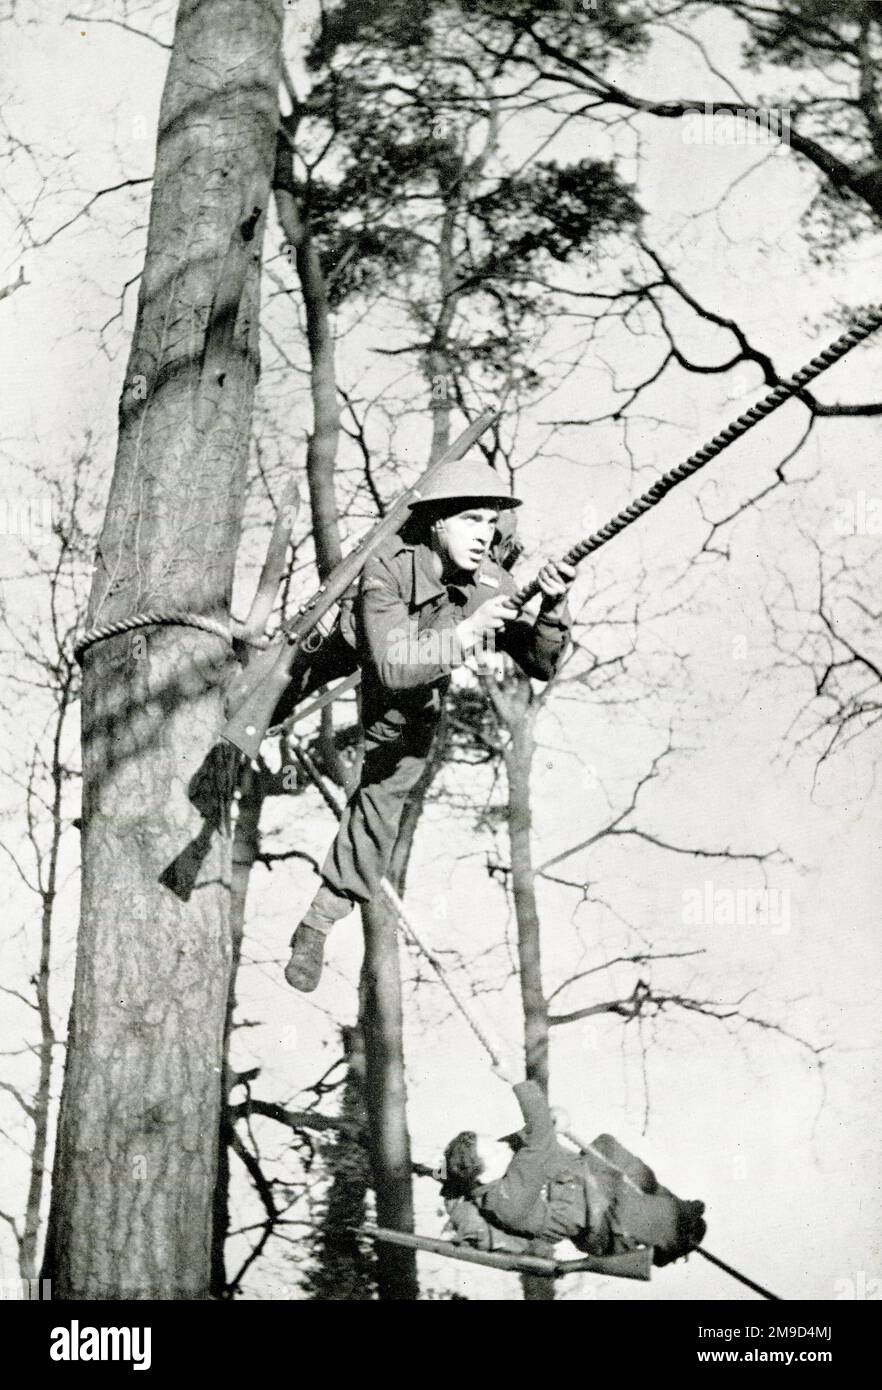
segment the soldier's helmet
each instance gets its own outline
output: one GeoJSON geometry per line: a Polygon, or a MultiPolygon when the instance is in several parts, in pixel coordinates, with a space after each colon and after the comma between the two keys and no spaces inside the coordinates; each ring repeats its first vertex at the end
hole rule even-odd
{"type": "Polygon", "coordinates": [[[493,506],[500,510],[521,506],[521,499],[505,494],[503,481],[495,470],[483,461],[464,459],[449,464],[436,475],[417,498],[409,504],[411,512],[427,507],[446,506],[449,502],[460,501],[465,505],[479,502],[493,506]]]}

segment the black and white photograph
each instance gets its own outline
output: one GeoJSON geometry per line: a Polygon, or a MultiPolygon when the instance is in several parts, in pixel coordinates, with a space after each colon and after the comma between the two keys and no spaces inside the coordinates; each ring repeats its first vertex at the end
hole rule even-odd
{"type": "Polygon", "coordinates": [[[169,1335],[190,1336],[184,1303],[237,1305],[198,1324],[245,1338],[255,1316],[295,1364],[299,1302],[584,1302],[654,1369],[722,1362],[837,1365],[837,1322],[882,1299],[880,1065],[882,825],[882,4],[875,0],[2,0],[0,103],[0,865],[0,1286],[7,1332],[40,1305],[39,1361],[50,1378],[103,1362],[160,1371],[169,1335]]]}

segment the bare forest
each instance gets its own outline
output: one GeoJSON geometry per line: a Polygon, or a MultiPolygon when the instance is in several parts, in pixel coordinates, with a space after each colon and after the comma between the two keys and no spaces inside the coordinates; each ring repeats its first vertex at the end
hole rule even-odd
{"type": "Polygon", "coordinates": [[[3,525],[0,529],[3,928],[0,946],[0,1263],[3,1282],[50,1280],[55,1298],[82,1300],[724,1300],[756,1296],[697,1254],[639,1280],[582,1267],[551,1278],[538,1245],[495,1263],[453,1259],[435,1165],[457,1130],[513,1131],[518,1108],[490,1065],[504,1051],[551,1103],[561,1137],[613,1133],[707,1210],[708,1249],[787,1299],[878,1298],[879,725],[882,720],[879,258],[882,245],[882,7],[873,0],[376,0],[79,0],[76,14],[7,0],[0,156],[3,525]],[[282,977],[289,945],[362,767],[358,678],[318,710],[291,708],[250,758],[222,738],[231,691],[404,492],[488,411],[470,453],[524,502],[506,563],[519,586],[585,538],[601,536],[576,567],[568,647],[553,677],[539,682],[501,653],[456,668],[422,773],[408,793],[382,891],[333,931],[319,989],[300,995],[282,977]],[[666,489],[652,486],[777,388],[776,408],[666,489]],[[807,384],[791,376],[861,321],[864,336],[807,384]],[[652,502],[607,536],[602,527],[643,494],[652,502]]]}

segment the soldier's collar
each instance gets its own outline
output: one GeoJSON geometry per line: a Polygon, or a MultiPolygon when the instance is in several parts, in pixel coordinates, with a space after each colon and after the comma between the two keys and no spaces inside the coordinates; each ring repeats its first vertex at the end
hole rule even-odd
{"type": "Polygon", "coordinates": [[[463,581],[453,581],[446,586],[436,574],[433,562],[433,551],[422,542],[413,547],[413,570],[412,603],[418,608],[431,600],[446,593],[448,588],[457,588],[466,598],[481,575],[464,575],[463,581]]]}

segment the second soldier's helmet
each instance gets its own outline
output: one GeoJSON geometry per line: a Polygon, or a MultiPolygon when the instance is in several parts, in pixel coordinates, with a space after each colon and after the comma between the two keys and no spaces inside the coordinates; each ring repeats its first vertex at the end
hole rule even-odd
{"type": "Polygon", "coordinates": [[[465,503],[478,501],[496,506],[499,510],[521,506],[521,499],[506,494],[502,479],[492,467],[480,460],[461,459],[444,467],[409,505],[411,510],[460,500],[465,503]]]}

